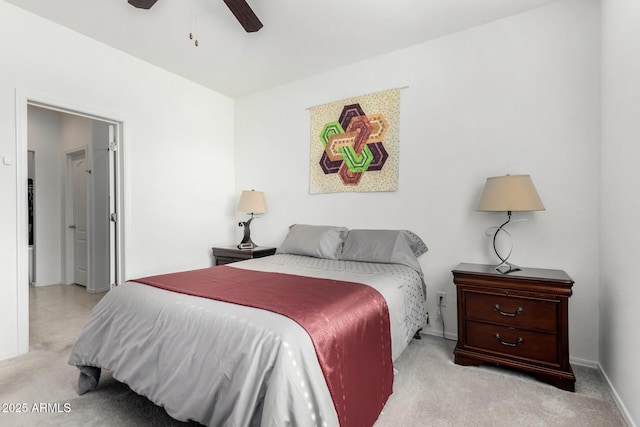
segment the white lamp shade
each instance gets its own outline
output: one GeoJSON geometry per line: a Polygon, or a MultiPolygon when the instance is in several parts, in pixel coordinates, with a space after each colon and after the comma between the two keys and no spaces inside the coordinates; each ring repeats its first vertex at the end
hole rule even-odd
{"type": "Polygon", "coordinates": [[[505,175],[507,176],[489,177],[487,179],[481,199],[476,211],[535,211],[546,210],[529,175],[505,175]]]}
{"type": "Polygon", "coordinates": [[[246,191],[246,190],[242,192],[237,208],[237,211],[240,212],[256,214],[267,213],[267,208],[263,192],[251,190],[252,191],[246,191]]]}

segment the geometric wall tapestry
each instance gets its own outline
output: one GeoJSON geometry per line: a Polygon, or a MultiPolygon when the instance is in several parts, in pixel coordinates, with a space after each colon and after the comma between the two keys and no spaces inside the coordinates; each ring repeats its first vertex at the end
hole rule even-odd
{"type": "Polygon", "coordinates": [[[396,191],[398,187],[399,161],[400,88],[384,91],[311,107],[310,193],[365,192],[396,191]]]}

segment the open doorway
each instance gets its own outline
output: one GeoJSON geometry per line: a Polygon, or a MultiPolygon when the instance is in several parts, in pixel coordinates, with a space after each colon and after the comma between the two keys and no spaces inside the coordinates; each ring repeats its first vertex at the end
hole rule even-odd
{"type": "Polygon", "coordinates": [[[116,154],[110,147],[113,123],[33,105],[28,105],[28,149],[35,154],[35,171],[29,171],[33,190],[32,219],[36,232],[32,248],[34,263],[35,287],[56,284],[76,284],[85,286],[89,293],[107,292],[116,281],[111,275],[115,242],[111,241],[111,214],[117,214],[117,208],[111,202],[111,178],[116,174],[108,169],[118,164],[109,160],[116,154]]]}
{"type": "Polygon", "coordinates": [[[80,283],[91,293],[102,293],[119,284],[124,276],[123,251],[123,177],[122,122],[18,96],[17,126],[18,130],[19,179],[18,198],[25,201],[23,207],[18,206],[18,229],[25,229],[24,237],[18,240],[18,264],[26,267],[18,271],[19,352],[26,352],[29,348],[29,286],[80,283]]]}

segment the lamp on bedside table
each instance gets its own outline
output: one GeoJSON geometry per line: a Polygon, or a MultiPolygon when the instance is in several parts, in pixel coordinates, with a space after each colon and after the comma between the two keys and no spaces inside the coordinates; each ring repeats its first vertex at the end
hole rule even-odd
{"type": "Polygon", "coordinates": [[[486,234],[489,236],[493,235],[493,247],[496,254],[501,262],[495,269],[502,273],[507,273],[520,270],[518,267],[508,262],[508,259],[511,254],[513,248],[512,244],[506,257],[501,256],[496,247],[496,238],[501,231],[510,237],[510,235],[504,228],[511,220],[512,211],[535,211],[546,210],[529,175],[507,175],[505,176],[489,177],[487,179],[477,211],[502,212],[506,211],[508,216],[508,220],[498,227],[492,227],[488,228],[486,234]],[[491,233],[494,228],[495,232],[491,233]]]}
{"type": "Polygon", "coordinates": [[[249,220],[245,222],[239,222],[239,227],[244,227],[244,234],[243,239],[237,247],[240,249],[252,249],[257,246],[252,241],[250,235],[250,225],[256,214],[267,213],[267,208],[263,192],[251,190],[252,191],[243,191],[237,207],[237,211],[246,213],[251,215],[249,220]]]}

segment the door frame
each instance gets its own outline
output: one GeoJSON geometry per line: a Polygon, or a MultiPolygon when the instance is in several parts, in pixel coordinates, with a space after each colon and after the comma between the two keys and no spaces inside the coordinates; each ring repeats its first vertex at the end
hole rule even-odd
{"type": "Polygon", "coordinates": [[[114,126],[114,142],[113,159],[115,163],[115,180],[110,184],[118,187],[114,189],[115,197],[113,205],[116,209],[118,220],[116,225],[113,245],[117,255],[111,260],[110,269],[115,277],[114,286],[122,283],[125,276],[125,195],[125,169],[126,145],[124,144],[126,127],[122,114],[105,111],[94,106],[87,106],[71,100],[32,90],[16,88],[15,94],[16,110],[16,228],[16,260],[17,332],[18,355],[29,352],[29,288],[26,284],[28,280],[28,202],[27,198],[28,166],[28,106],[31,105],[104,122],[114,126]]]}

